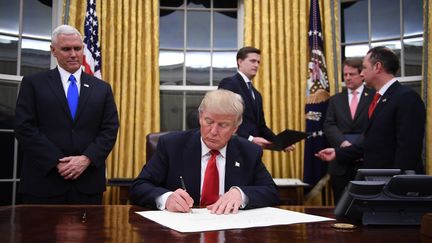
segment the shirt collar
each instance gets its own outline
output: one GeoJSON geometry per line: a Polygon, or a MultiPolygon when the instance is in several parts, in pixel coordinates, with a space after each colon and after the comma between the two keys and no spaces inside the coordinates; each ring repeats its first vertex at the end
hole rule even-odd
{"type": "Polygon", "coordinates": [[[238,72],[242,77],[246,83],[251,82],[253,81],[250,80],[249,79],[245,74],[238,70],[238,72]]]}
{"type": "MultiPolygon", "coordinates": [[[[202,138],[202,137],[200,138],[201,142],[201,157],[208,155],[211,149],[207,147],[202,138]]],[[[224,159],[226,156],[226,152],[227,146],[226,144],[223,148],[219,149],[220,156],[221,154],[224,159]]]]}
{"type": "Polygon", "coordinates": [[[364,89],[364,85],[363,84],[361,85],[355,90],[349,90],[349,94],[353,94],[354,91],[357,91],[357,94],[362,94],[362,93],[364,89]]]}
{"type": "Polygon", "coordinates": [[[82,72],[82,69],[80,68],[74,73],[70,73],[61,67],[62,66],[57,65],[57,67],[59,71],[61,77],[62,83],[67,83],[70,76],[70,75],[74,75],[74,76],[77,81],[77,85],[80,84],[80,80],[82,72]]]}
{"type": "Polygon", "coordinates": [[[378,93],[382,96],[383,96],[390,86],[398,80],[395,78],[393,78],[389,81],[382,87],[381,88],[377,93],[378,93]]]}

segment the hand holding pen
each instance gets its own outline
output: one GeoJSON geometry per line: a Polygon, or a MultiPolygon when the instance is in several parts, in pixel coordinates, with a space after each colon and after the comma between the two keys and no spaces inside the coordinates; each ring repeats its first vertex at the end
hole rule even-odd
{"type": "Polygon", "coordinates": [[[184,181],[182,177],[180,175],[180,183],[182,188],[180,190],[180,188],[173,192],[167,199],[165,208],[169,211],[174,212],[190,212],[194,202],[193,198],[187,193],[184,181]]]}

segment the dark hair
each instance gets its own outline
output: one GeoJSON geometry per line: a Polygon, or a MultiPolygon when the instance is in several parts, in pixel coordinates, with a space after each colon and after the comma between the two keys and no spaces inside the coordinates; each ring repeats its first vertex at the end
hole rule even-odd
{"type": "Polygon", "coordinates": [[[378,62],[382,63],[384,70],[388,73],[395,75],[399,69],[400,65],[399,63],[399,59],[395,53],[390,49],[384,46],[378,46],[369,50],[367,54],[370,54],[370,61],[372,65],[376,64],[378,62]]]}
{"type": "Polygon", "coordinates": [[[241,48],[237,53],[236,60],[240,60],[238,59],[244,60],[247,56],[249,53],[253,53],[260,54],[261,52],[260,50],[254,47],[248,46],[241,48]]]}
{"type": "Polygon", "coordinates": [[[362,59],[360,58],[350,58],[352,59],[347,59],[343,62],[343,66],[341,67],[348,66],[354,68],[356,68],[357,69],[359,74],[361,73],[363,67],[362,64],[362,59]]]}

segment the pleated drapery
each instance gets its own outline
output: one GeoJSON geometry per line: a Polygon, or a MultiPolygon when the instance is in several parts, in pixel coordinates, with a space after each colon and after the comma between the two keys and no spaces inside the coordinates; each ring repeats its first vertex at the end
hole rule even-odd
{"type": "MultiPolygon", "coordinates": [[[[119,113],[120,127],[116,144],[107,161],[107,178],[133,178],[137,176],[145,162],[145,137],[147,133],[159,131],[160,127],[159,74],[158,54],[159,48],[159,0],[136,1],[132,0],[119,1],[115,0],[96,0],[96,10],[99,21],[99,38],[101,46],[102,60],[102,78],[111,84],[119,113]]],[[[84,20],[86,9],[86,0],[71,1],[68,20],[68,24],[74,26],[83,33],[84,20]]],[[[113,204],[118,203],[118,190],[108,187],[104,197],[104,203],[113,204]]]]}
{"type": "MultiPolygon", "coordinates": [[[[305,117],[304,113],[306,92],[306,81],[308,77],[308,64],[309,60],[308,49],[308,34],[310,1],[300,0],[285,0],[281,1],[259,0],[244,0],[244,10],[244,45],[258,47],[261,51],[261,65],[258,74],[254,79],[254,85],[261,93],[263,97],[263,107],[267,124],[276,133],[280,132],[287,128],[301,131],[305,131],[305,117]]],[[[325,54],[330,87],[334,87],[336,77],[340,77],[340,67],[335,67],[335,63],[340,63],[338,59],[340,51],[338,35],[339,31],[334,26],[339,26],[337,17],[338,9],[337,1],[327,0],[319,0],[323,33],[325,54]]],[[[303,160],[304,142],[296,144],[294,152],[286,153],[265,151],[263,160],[273,177],[290,178],[303,178],[303,160]]]]}

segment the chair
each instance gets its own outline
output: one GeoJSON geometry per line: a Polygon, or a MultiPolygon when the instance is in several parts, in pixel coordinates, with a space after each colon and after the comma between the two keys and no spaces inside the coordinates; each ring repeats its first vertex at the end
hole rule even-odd
{"type": "Polygon", "coordinates": [[[157,132],[155,133],[149,133],[146,137],[146,162],[148,162],[151,158],[153,154],[156,150],[156,148],[159,138],[164,135],[170,133],[168,132],[157,132]]]}
{"type": "MultiPolygon", "coordinates": [[[[119,198],[120,204],[127,204],[129,199],[129,189],[133,182],[134,178],[110,178],[109,180],[108,178],[107,186],[114,186],[119,187],[119,198]]],[[[156,147],[160,136],[167,134],[169,132],[158,132],[154,133],[149,133],[146,137],[146,162],[148,162],[156,150],[156,147]]]]}

